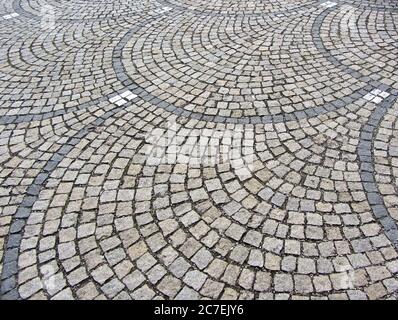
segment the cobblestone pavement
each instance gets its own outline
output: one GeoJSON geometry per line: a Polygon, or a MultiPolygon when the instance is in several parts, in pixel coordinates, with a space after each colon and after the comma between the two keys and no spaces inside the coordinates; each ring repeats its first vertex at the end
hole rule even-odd
{"type": "Polygon", "coordinates": [[[398,3],[394,0],[249,0],[0,0],[0,250],[1,298],[10,299],[398,299],[398,3]]]}

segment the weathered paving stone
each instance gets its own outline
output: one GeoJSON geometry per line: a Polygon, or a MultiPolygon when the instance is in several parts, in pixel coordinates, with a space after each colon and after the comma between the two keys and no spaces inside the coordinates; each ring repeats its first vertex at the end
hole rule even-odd
{"type": "Polygon", "coordinates": [[[180,289],[181,287],[181,281],[178,279],[172,276],[167,276],[163,278],[163,280],[158,284],[157,288],[164,294],[168,297],[170,298],[174,298],[180,289]]]}
{"type": "Polygon", "coordinates": [[[194,289],[198,291],[201,288],[207,277],[206,274],[203,273],[199,271],[195,270],[196,271],[191,271],[187,273],[184,277],[183,281],[188,285],[194,289]]]}

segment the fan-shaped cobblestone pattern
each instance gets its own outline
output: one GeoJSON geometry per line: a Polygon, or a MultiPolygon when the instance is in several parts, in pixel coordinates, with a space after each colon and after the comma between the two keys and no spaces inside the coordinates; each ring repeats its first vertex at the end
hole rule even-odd
{"type": "Polygon", "coordinates": [[[188,16],[175,23],[166,18],[161,25],[156,23],[133,34],[122,50],[123,57],[122,62],[130,79],[150,93],[161,98],[184,111],[235,120],[245,118],[267,119],[272,115],[293,115],[349,95],[367,84],[345,74],[324,58],[312,42],[311,31],[311,23],[301,17],[276,22],[272,19],[268,21],[261,18],[245,18],[241,19],[209,17],[205,21],[188,16]],[[218,31],[212,33],[213,28],[218,31]]]}
{"type": "Polygon", "coordinates": [[[18,0],[0,2],[0,54],[0,219],[1,299],[397,299],[398,287],[398,112],[396,3],[382,0],[350,1],[236,0],[210,1],[165,0],[153,1],[83,1],[18,0]]]}

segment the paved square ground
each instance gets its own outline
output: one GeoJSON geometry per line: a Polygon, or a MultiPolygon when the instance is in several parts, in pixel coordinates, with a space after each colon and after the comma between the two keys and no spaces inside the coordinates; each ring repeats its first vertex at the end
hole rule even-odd
{"type": "Polygon", "coordinates": [[[398,31],[398,3],[394,0],[90,0],[0,0],[0,247],[1,299],[398,299],[398,31]]]}

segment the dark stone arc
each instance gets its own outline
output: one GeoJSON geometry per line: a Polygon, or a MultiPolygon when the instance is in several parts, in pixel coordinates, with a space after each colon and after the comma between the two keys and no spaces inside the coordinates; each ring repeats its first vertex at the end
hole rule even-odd
{"type": "Polygon", "coordinates": [[[396,89],[395,91],[390,92],[391,95],[377,105],[371,114],[367,122],[363,125],[358,146],[358,154],[360,166],[360,174],[363,186],[374,215],[382,226],[387,236],[397,250],[398,250],[398,223],[390,216],[378,189],[374,174],[374,161],[373,142],[377,133],[380,124],[387,112],[394,104],[398,98],[398,93],[396,89]]]}
{"type": "MultiPolygon", "coordinates": [[[[383,85],[378,82],[373,81],[361,88],[346,96],[327,103],[323,105],[303,110],[295,111],[288,114],[282,114],[262,116],[257,116],[237,118],[221,116],[211,116],[200,113],[189,111],[181,107],[176,106],[155,96],[139,85],[132,80],[127,73],[123,65],[122,57],[124,48],[134,33],[146,24],[141,23],[128,31],[122,38],[115,48],[115,54],[113,57],[113,66],[118,79],[130,90],[144,100],[178,116],[211,122],[220,123],[243,124],[262,124],[279,123],[291,121],[297,121],[332,112],[344,107],[362,97],[370,91],[383,85]]],[[[372,79],[366,77],[358,76],[360,81],[366,80],[368,81],[372,79]]],[[[341,63],[333,63],[336,66],[341,63]]],[[[389,87],[384,86],[386,90],[389,87]]],[[[328,56],[327,60],[330,61],[328,56]]]]}

